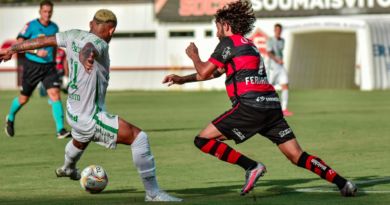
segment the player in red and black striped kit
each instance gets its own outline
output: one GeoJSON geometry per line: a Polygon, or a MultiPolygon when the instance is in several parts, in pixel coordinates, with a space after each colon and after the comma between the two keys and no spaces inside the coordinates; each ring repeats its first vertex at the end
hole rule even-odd
{"type": "Polygon", "coordinates": [[[324,179],[337,185],[343,196],[354,196],[357,190],[355,185],[338,174],[319,158],[304,152],[299,145],[292,130],[284,119],[281,109],[279,98],[274,89],[268,82],[262,57],[253,43],[243,36],[250,32],[256,19],[250,4],[245,1],[235,1],[218,10],[215,16],[217,29],[217,36],[220,40],[214,52],[206,63],[200,60],[197,48],[193,42],[187,47],[186,52],[193,62],[197,72],[187,76],[167,75],[163,81],[169,85],[208,80],[218,77],[226,72],[226,91],[233,104],[232,108],[213,121],[195,137],[194,144],[202,151],[215,156],[219,159],[242,167],[246,172],[246,181],[241,191],[241,195],[245,195],[252,190],[256,182],[266,171],[264,164],[254,161],[221,141],[232,138],[238,144],[258,133],[266,137],[276,144],[283,154],[294,164],[312,171],[324,179]]]}

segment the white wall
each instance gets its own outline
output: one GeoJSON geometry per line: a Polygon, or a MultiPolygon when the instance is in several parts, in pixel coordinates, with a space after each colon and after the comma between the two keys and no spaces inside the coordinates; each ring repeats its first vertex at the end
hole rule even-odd
{"type": "MultiPolygon", "coordinates": [[[[88,30],[88,25],[96,10],[103,8],[111,9],[117,15],[118,21],[117,32],[131,32],[148,31],[156,32],[156,38],[114,38],[110,44],[111,67],[171,67],[192,66],[192,62],[186,55],[184,50],[190,42],[196,42],[202,59],[206,61],[219,41],[216,37],[204,37],[204,31],[212,29],[215,36],[215,26],[212,22],[204,23],[167,23],[159,22],[154,18],[153,3],[138,3],[136,4],[112,4],[94,5],[90,4],[70,5],[59,5],[55,6],[52,20],[57,23],[62,31],[74,28],[88,30]],[[185,30],[195,30],[195,37],[169,38],[169,31],[182,31],[185,30]]],[[[289,54],[292,50],[291,36],[293,32],[301,32],[310,29],[344,29],[349,30],[353,29],[358,32],[359,40],[358,46],[359,50],[367,52],[372,49],[370,42],[364,42],[370,37],[360,19],[389,18],[390,15],[367,15],[365,16],[323,17],[269,18],[257,20],[256,25],[269,35],[273,36],[273,27],[275,23],[281,23],[284,27],[283,35],[286,39],[285,60],[287,66],[289,62],[289,54]],[[350,25],[345,27],[324,25],[325,22],[338,22],[340,21],[350,23],[350,25]]],[[[167,89],[158,83],[168,71],[112,71],[111,76],[111,83],[108,89],[167,89]],[[139,78],[147,80],[148,84],[142,87],[138,84],[139,78]]],[[[14,39],[25,23],[38,17],[38,6],[26,6],[22,7],[0,7],[0,42],[10,39],[14,39]]],[[[0,71],[0,89],[16,88],[16,75],[11,72],[4,72],[0,71]]],[[[225,89],[221,78],[219,81],[187,85],[179,89],[225,89]]],[[[361,67],[367,70],[362,70],[361,76],[365,77],[373,75],[369,69],[372,64],[369,59],[364,60],[364,55],[358,54],[361,67]]],[[[356,80],[365,89],[373,89],[371,79],[364,81],[356,80]]],[[[0,64],[0,68],[15,68],[15,60],[7,64],[0,64]]],[[[186,74],[192,71],[179,71],[186,74]]]]}

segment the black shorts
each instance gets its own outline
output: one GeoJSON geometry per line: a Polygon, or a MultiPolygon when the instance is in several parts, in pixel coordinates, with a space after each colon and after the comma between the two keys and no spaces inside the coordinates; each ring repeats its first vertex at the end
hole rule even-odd
{"type": "Polygon", "coordinates": [[[264,136],[270,140],[274,143],[278,145],[283,143],[296,137],[295,136],[288,124],[284,118],[281,109],[258,109],[254,108],[238,103],[238,104],[217,118],[212,122],[215,126],[223,135],[229,139],[233,139],[237,144],[243,142],[258,133],[259,134],[264,136]]]}
{"type": "Polygon", "coordinates": [[[34,62],[31,61],[26,59],[23,63],[23,68],[22,87],[21,94],[27,96],[31,96],[34,90],[40,81],[41,81],[46,89],[53,88],[59,88],[60,86],[60,80],[56,70],[55,65],[54,63],[43,64],[34,62]]]}

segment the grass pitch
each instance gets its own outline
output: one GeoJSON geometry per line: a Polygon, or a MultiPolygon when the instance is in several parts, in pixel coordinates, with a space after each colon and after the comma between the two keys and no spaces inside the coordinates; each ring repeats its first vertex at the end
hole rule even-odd
{"type": "MultiPolygon", "coordinates": [[[[269,140],[258,135],[240,145],[228,143],[253,159],[260,160],[267,165],[268,173],[260,180],[252,193],[244,197],[238,195],[244,180],[244,172],[239,167],[228,164],[202,153],[193,146],[193,138],[210,121],[229,108],[230,104],[224,92],[110,92],[107,97],[107,108],[110,113],[116,114],[147,131],[156,161],[158,178],[161,187],[176,196],[184,198],[184,204],[268,204],[283,204],[328,205],[341,204],[345,205],[390,204],[390,95],[389,91],[364,92],[348,90],[334,91],[292,91],[290,95],[290,108],[296,115],[287,119],[304,150],[321,158],[342,175],[355,181],[359,187],[359,192],[356,198],[342,198],[333,186],[310,172],[292,165],[269,140]]],[[[108,173],[109,185],[102,193],[91,195],[82,190],[78,182],[55,177],[54,170],[63,163],[64,147],[68,140],[57,140],[50,107],[47,103],[47,99],[34,96],[16,117],[16,137],[10,138],[0,131],[0,203],[9,205],[18,204],[143,204],[144,192],[142,184],[131,159],[131,152],[129,147],[119,145],[116,150],[109,150],[92,143],[84,154],[78,165],[81,169],[91,164],[98,164],[104,167],[108,173]]],[[[4,120],[12,99],[17,95],[17,91],[0,91],[0,117],[4,120]]]]}

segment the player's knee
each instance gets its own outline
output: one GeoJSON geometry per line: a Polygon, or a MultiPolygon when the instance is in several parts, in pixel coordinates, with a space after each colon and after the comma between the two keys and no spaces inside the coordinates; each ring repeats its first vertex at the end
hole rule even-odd
{"type": "Polygon", "coordinates": [[[200,149],[206,145],[209,140],[204,138],[199,137],[199,135],[197,135],[194,140],[194,143],[196,147],[200,149]]]}
{"type": "Polygon", "coordinates": [[[29,98],[28,96],[23,96],[19,97],[19,103],[22,105],[26,104],[28,102],[29,98]]]}

